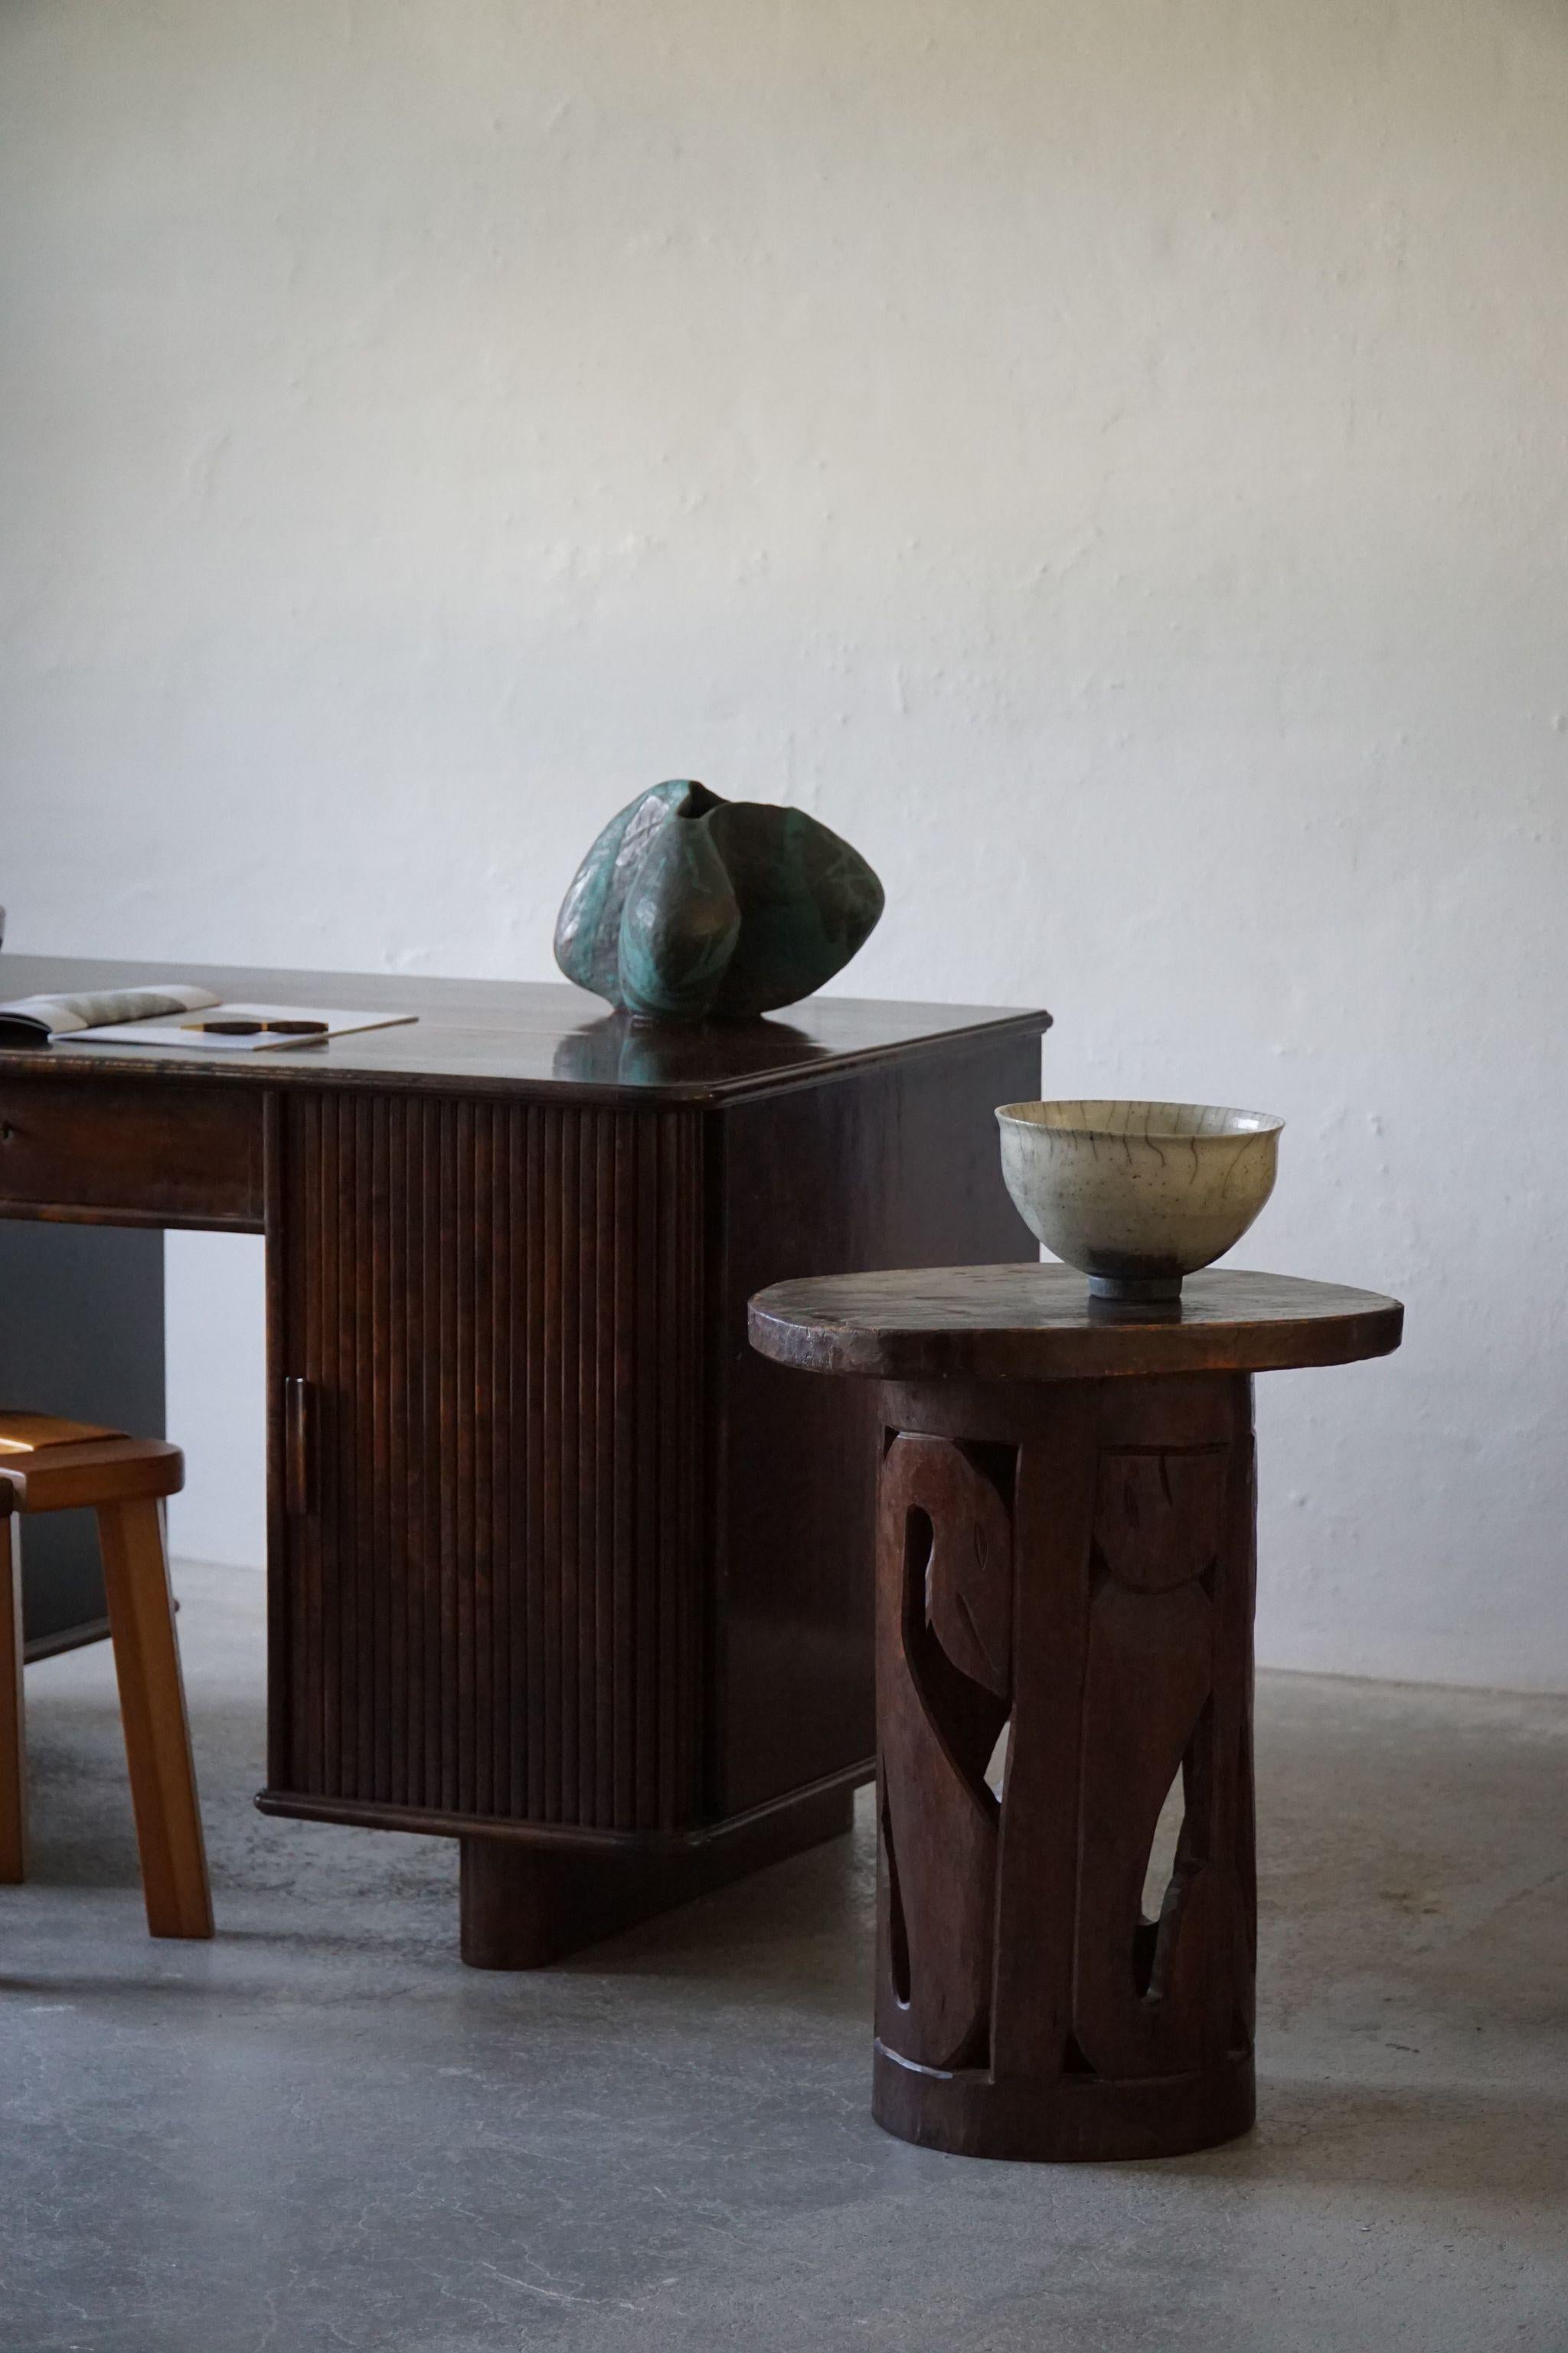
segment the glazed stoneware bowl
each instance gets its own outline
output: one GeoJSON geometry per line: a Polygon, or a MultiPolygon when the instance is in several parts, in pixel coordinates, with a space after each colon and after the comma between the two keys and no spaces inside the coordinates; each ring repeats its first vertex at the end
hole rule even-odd
{"type": "Polygon", "coordinates": [[[1013,1201],[1031,1230],[1058,1258],[1089,1274],[1091,1295],[1109,1300],[1152,1302],[1178,1299],[1183,1278],[1227,1252],[1253,1223],[1274,1187],[1281,1119],[1237,1108],[1177,1103],[1100,1100],[1025,1102],[998,1107],[1003,1171],[1013,1201]]]}

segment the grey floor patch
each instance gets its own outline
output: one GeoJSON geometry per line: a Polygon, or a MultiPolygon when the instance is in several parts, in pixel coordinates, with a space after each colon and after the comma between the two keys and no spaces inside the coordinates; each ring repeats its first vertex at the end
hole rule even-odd
{"type": "Polygon", "coordinates": [[[4,2019],[0,2338],[8,2353],[1566,2353],[1568,2083],[1563,1969],[1568,1950],[1568,1704],[1279,1677],[1262,1680],[1258,1734],[1263,1919],[1258,2130],[1226,2151],[1160,2165],[1051,2169],[969,2163],[910,2149],[878,2132],[867,2110],[874,1852],[868,1803],[854,1835],[545,1973],[513,1978],[463,1971],[457,1959],[456,1852],[448,1844],[261,1820],[248,1803],[262,1777],[261,1579],[185,1567],[181,1620],[220,1931],[211,1947],[152,1945],[143,1932],[109,1655],[99,1648],[28,1671],[37,1875],[0,1895],[0,2000],[4,2019]]]}

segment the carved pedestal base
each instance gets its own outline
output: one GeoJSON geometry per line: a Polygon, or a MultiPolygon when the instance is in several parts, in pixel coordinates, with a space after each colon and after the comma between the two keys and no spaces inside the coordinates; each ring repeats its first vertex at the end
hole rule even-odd
{"type": "Polygon", "coordinates": [[[955,2153],[1028,2159],[1100,2159],[1178,2154],[1234,2137],[1253,2122],[1256,1935],[1251,1735],[1255,1499],[1249,1378],[1226,1374],[1164,1379],[925,1384],[886,1388],[878,1575],[879,1817],[881,1850],[874,2114],[895,2135],[955,2153]],[[1180,1807],[1181,1829],[1153,1902],[1143,1901],[1161,1823],[1180,1807]]]}

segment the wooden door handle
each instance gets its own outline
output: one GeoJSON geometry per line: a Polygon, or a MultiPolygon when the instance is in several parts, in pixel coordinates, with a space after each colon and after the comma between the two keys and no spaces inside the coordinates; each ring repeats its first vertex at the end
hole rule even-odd
{"type": "Polygon", "coordinates": [[[306,1516],[312,1507],[314,1477],[313,1447],[313,1396],[310,1383],[302,1377],[289,1376],[284,1381],[285,1504],[290,1516],[306,1516]]]}

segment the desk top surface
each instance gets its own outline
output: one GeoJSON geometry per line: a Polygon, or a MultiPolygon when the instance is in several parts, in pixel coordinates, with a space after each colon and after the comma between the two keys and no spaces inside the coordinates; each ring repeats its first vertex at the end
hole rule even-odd
{"type": "Polygon", "coordinates": [[[879,1002],[817,995],[773,1018],[742,1022],[644,1023],[609,1010],[570,985],[205,966],[175,959],[158,964],[35,956],[0,953],[0,999],[176,979],[197,983],[233,1001],[310,1005],[415,1014],[416,1021],[287,1051],[241,1053],[58,1041],[44,1049],[0,1050],[0,1074],[55,1069],[66,1073],[152,1074],[254,1083],[461,1090],[467,1082],[481,1093],[553,1087],[590,1098],[703,1102],[741,1096],[919,1050],[984,1037],[1039,1035],[1050,1023],[1044,1011],[879,1002]]]}
{"type": "Polygon", "coordinates": [[[1138,1308],[1090,1300],[1086,1276],[1064,1265],[1021,1263],[840,1275],[776,1283],[752,1300],[751,1342],[764,1355],[798,1368],[913,1382],[943,1378],[1043,1380],[1210,1371],[1247,1372],[1342,1363],[1389,1353],[1400,1345],[1404,1309],[1384,1295],[1286,1276],[1212,1266],[1186,1278],[1179,1303],[1138,1308]]]}

